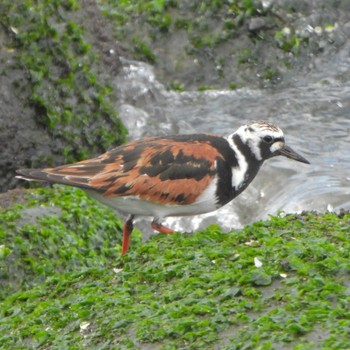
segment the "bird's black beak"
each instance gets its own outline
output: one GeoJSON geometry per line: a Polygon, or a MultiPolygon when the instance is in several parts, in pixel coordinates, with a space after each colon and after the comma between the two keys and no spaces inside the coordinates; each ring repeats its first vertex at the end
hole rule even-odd
{"type": "Polygon", "coordinates": [[[284,147],[276,152],[276,155],[282,155],[288,158],[301,162],[308,164],[310,164],[310,162],[306,159],[297,153],[291,148],[288,146],[284,146],[284,147]]]}

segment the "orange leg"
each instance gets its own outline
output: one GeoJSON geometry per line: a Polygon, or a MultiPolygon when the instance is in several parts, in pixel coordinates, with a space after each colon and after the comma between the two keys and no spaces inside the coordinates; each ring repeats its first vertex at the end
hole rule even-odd
{"type": "Polygon", "coordinates": [[[153,229],[161,233],[168,234],[175,233],[175,231],[171,229],[166,227],[155,221],[153,221],[151,225],[153,229]]]}
{"type": "Polygon", "coordinates": [[[133,216],[130,216],[126,222],[124,223],[123,232],[122,248],[121,255],[123,255],[128,251],[130,243],[130,237],[133,230],[133,216]]]}

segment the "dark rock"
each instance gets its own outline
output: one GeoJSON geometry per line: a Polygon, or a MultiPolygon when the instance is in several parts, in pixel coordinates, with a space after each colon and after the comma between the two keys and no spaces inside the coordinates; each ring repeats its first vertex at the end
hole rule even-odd
{"type": "Polygon", "coordinates": [[[252,18],[249,22],[248,29],[252,32],[256,32],[260,30],[268,28],[267,27],[267,23],[265,19],[266,18],[260,17],[254,17],[256,18],[252,18]]]}

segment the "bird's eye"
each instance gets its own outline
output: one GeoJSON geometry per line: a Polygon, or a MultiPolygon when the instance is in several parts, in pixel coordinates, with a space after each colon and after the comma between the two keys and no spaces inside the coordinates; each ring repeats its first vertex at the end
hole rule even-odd
{"type": "Polygon", "coordinates": [[[265,135],[267,136],[264,136],[263,140],[267,143],[271,143],[273,141],[273,137],[269,135],[265,135]]]}

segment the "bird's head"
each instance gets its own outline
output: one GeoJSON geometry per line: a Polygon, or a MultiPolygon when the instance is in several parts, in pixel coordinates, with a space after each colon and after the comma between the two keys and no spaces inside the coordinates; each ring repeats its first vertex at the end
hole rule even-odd
{"type": "Polygon", "coordinates": [[[264,121],[252,121],[242,126],[235,132],[234,137],[237,137],[236,142],[241,143],[251,152],[251,156],[255,157],[260,162],[275,156],[281,155],[294,160],[305,163],[310,164],[309,161],[296,152],[291,148],[285,144],[284,134],[280,128],[270,122],[264,121]]]}

